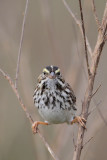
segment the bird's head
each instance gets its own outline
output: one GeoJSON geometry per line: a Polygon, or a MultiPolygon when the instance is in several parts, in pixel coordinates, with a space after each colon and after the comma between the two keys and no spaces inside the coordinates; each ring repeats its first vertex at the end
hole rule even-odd
{"type": "Polygon", "coordinates": [[[44,76],[45,76],[51,79],[55,79],[55,78],[60,76],[60,69],[56,66],[51,66],[53,65],[49,66],[46,66],[43,70],[43,72],[44,76]]]}

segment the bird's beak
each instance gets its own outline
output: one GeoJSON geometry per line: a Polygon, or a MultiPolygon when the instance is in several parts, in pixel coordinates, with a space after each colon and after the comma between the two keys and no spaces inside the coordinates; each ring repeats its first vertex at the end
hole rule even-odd
{"type": "Polygon", "coordinates": [[[51,72],[49,76],[50,79],[55,79],[56,77],[54,72],[51,72]]]}

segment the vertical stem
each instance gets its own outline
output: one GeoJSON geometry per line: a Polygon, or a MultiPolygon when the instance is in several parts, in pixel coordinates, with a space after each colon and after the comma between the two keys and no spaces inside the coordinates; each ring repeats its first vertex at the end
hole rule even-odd
{"type": "Polygon", "coordinates": [[[80,11],[81,17],[82,26],[83,34],[84,41],[85,53],[86,61],[88,73],[89,77],[91,74],[89,65],[88,58],[87,47],[86,42],[86,38],[85,31],[84,22],[83,13],[82,9],[81,0],[79,0],[80,11]]]}
{"type": "Polygon", "coordinates": [[[25,27],[26,13],[27,15],[28,4],[29,0],[26,0],[26,4],[24,14],[22,26],[22,29],[21,34],[19,48],[18,55],[17,64],[16,71],[15,84],[16,89],[17,88],[17,84],[19,71],[20,60],[21,56],[22,45],[24,32],[25,27]]]}

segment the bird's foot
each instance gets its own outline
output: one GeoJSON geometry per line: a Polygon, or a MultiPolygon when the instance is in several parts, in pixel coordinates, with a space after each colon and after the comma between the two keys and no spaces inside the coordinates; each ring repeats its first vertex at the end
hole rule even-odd
{"type": "Polygon", "coordinates": [[[76,116],[71,122],[71,126],[73,123],[79,123],[82,127],[86,129],[86,124],[85,126],[86,120],[86,119],[80,116],[76,116]]]}
{"type": "Polygon", "coordinates": [[[48,125],[48,123],[47,122],[35,121],[32,125],[32,130],[33,134],[36,134],[38,131],[38,125],[40,124],[44,125],[48,125]]]}

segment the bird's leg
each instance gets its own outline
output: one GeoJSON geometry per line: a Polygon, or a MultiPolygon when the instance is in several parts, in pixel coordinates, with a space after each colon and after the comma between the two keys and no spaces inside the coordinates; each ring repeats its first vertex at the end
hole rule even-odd
{"type": "Polygon", "coordinates": [[[37,133],[38,127],[39,124],[46,125],[48,125],[48,122],[36,121],[32,124],[32,130],[34,134],[37,133]]]}
{"type": "Polygon", "coordinates": [[[86,124],[85,126],[86,120],[86,119],[80,116],[78,116],[74,117],[75,118],[71,121],[71,125],[74,123],[79,123],[82,127],[86,129],[86,124]]]}

